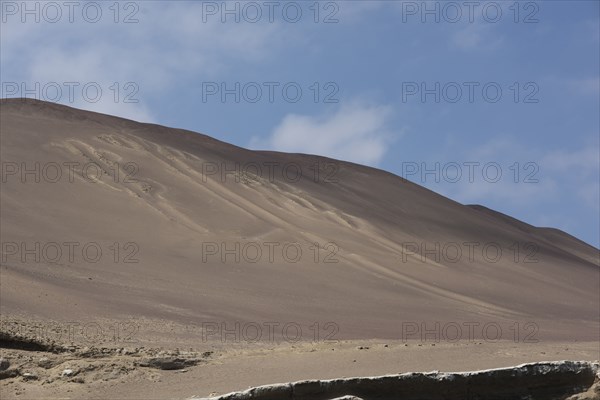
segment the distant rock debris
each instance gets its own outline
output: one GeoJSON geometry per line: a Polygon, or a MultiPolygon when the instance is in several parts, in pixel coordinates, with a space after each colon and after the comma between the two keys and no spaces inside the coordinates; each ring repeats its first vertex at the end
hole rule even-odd
{"type": "Polygon", "coordinates": [[[194,358],[186,358],[164,357],[157,357],[155,358],[149,358],[141,361],[137,364],[142,367],[146,367],[164,370],[180,370],[192,366],[196,365],[201,361],[194,358]]]}

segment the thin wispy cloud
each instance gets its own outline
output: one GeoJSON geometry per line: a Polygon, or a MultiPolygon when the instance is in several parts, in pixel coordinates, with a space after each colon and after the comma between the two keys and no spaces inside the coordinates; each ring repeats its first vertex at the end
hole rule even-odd
{"type": "Polygon", "coordinates": [[[386,152],[390,138],[394,137],[387,126],[392,111],[390,107],[375,105],[363,105],[355,102],[350,104],[343,104],[334,112],[319,116],[291,114],[285,116],[266,141],[256,138],[251,142],[251,147],[268,149],[287,152],[316,154],[353,162],[370,165],[377,165],[383,158],[386,152]]]}

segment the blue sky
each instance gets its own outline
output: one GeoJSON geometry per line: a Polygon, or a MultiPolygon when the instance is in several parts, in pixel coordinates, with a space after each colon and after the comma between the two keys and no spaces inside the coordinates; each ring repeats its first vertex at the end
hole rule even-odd
{"type": "Polygon", "coordinates": [[[195,130],[243,147],[319,154],[378,167],[405,177],[460,202],[482,204],[535,225],[558,227],[598,247],[600,240],[600,128],[599,1],[402,2],[398,1],[199,2],[186,1],[92,2],[17,2],[1,1],[0,67],[3,97],[33,97],[143,121],[195,130]]]}

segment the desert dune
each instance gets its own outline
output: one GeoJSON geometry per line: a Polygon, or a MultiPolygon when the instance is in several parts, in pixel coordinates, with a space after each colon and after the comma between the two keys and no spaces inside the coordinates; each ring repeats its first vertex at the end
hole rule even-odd
{"type": "Polygon", "coordinates": [[[117,398],[184,398],[225,393],[271,383],[436,370],[455,371],[505,367],[527,362],[570,359],[598,360],[600,267],[599,250],[557,229],[533,226],[479,205],[463,205],[383,170],[312,155],[247,150],[195,132],[142,123],[35,100],[0,100],[1,214],[0,312],[2,316],[3,357],[24,362],[19,375],[0,381],[1,398],[117,398]],[[184,352],[199,362],[182,367],[187,373],[140,367],[140,359],[156,356],[154,349],[184,352]],[[46,351],[57,359],[51,369],[34,365],[46,351]],[[72,349],[28,348],[27,339],[72,349]],[[70,363],[77,366],[80,381],[60,374],[70,363]],[[98,373],[111,364],[124,368],[114,375],[98,373]],[[22,378],[28,368],[38,370],[36,379],[22,378]],[[104,360],[90,349],[108,349],[104,360]],[[148,384],[132,383],[142,375],[148,384]]]}

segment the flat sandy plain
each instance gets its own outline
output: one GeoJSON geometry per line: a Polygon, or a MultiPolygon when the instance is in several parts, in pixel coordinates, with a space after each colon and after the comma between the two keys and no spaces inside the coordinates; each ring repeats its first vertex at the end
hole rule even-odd
{"type": "Polygon", "coordinates": [[[535,227],[481,206],[462,205],[385,171],[310,155],[249,151],[194,132],[141,123],[33,100],[1,100],[0,118],[2,174],[1,217],[0,309],[4,336],[2,354],[22,375],[0,381],[1,398],[183,398],[229,392],[268,383],[432,370],[451,371],[475,370],[545,360],[598,360],[600,267],[597,249],[559,230],[535,227]],[[163,350],[169,356],[195,360],[196,365],[170,372],[142,365],[163,350]],[[53,354],[15,337],[72,348],[53,354]]]}

